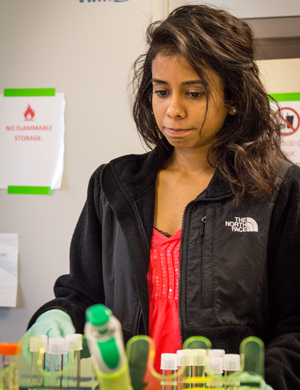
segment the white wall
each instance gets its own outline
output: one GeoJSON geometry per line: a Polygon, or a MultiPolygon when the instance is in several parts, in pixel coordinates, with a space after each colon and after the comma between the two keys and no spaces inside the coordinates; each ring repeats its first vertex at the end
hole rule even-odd
{"type": "Polygon", "coordinates": [[[24,334],[29,318],[39,306],[53,297],[53,283],[60,274],[68,272],[68,255],[71,236],[85,199],[88,179],[97,166],[117,156],[128,153],[139,153],[144,151],[136,134],[129,107],[127,87],[131,65],[137,56],[144,51],[144,31],[151,18],[151,0],[128,0],[123,2],[103,1],[92,2],[76,0],[0,0],[0,92],[5,88],[55,88],[59,92],[64,92],[66,100],[65,123],[65,165],[62,189],[53,191],[51,196],[8,195],[5,190],[0,190],[0,233],[19,233],[19,279],[17,308],[0,308],[0,342],[17,341],[24,334]]]}
{"type": "Polygon", "coordinates": [[[258,61],[257,63],[260,70],[260,77],[267,90],[268,94],[277,93],[283,93],[300,92],[300,58],[294,58],[292,59],[284,59],[268,60],[258,61]]]}

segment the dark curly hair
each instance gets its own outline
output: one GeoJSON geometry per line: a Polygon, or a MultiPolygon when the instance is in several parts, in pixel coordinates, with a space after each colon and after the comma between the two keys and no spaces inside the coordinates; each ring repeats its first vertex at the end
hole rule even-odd
{"type": "Polygon", "coordinates": [[[286,159],[280,147],[280,123],[270,107],[269,98],[259,78],[258,69],[254,62],[253,35],[248,24],[223,10],[201,5],[188,5],[175,9],[163,22],[154,22],[147,29],[147,37],[148,51],[137,59],[134,65],[133,85],[136,91],[133,107],[133,116],[139,133],[148,147],[152,148],[166,141],[157,126],[152,108],[152,61],[158,53],[182,55],[197,73],[203,84],[207,98],[209,94],[209,81],[206,74],[206,69],[212,69],[220,76],[224,84],[225,104],[234,105],[237,111],[236,115],[228,115],[223,126],[216,135],[208,152],[208,161],[230,182],[236,200],[246,197],[259,198],[269,196],[273,188],[280,158],[286,159]]]}

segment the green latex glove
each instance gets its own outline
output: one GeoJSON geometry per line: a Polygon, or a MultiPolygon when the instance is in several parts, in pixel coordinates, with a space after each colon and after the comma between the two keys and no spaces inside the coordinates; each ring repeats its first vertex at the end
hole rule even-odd
{"type": "Polygon", "coordinates": [[[260,389],[265,390],[273,390],[273,388],[265,383],[261,376],[257,375],[250,374],[247,372],[243,372],[239,377],[240,382],[244,384],[243,385],[238,387],[238,390],[254,390],[254,387],[250,386],[247,386],[247,383],[256,383],[261,385],[260,389]]]}
{"type": "Polygon", "coordinates": [[[33,324],[26,334],[39,335],[46,335],[50,338],[51,337],[63,337],[68,334],[75,334],[75,328],[73,324],[70,316],[65,312],[61,310],[49,310],[38,317],[34,325],[33,324]]]}
{"type": "MultiPolygon", "coordinates": [[[[25,358],[30,365],[32,353],[31,355],[29,344],[29,340],[31,335],[47,335],[48,338],[55,337],[64,337],[68,334],[75,334],[75,328],[72,321],[70,316],[65,312],[61,310],[57,310],[53,309],[46,312],[39,316],[35,323],[29,328],[24,337],[23,348],[23,354],[25,358]]],[[[45,370],[50,371],[49,355],[46,353],[46,361],[45,370]]],[[[60,357],[59,355],[53,355],[55,359],[59,361],[60,357]]],[[[55,366],[58,367],[58,362],[55,366]]]]}

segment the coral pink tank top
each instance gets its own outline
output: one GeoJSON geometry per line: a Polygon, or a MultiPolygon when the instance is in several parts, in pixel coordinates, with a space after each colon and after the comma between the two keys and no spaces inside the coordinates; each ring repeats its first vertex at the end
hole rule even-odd
{"type": "Polygon", "coordinates": [[[160,359],[161,353],[173,353],[182,348],[180,338],[178,307],[179,273],[179,257],[180,249],[181,229],[176,232],[173,236],[167,237],[155,229],[153,229],[153,233],[151,247],[149,268],[147,277],[150,301],[149,304],[149,336],[154,340],[156,353],[154,363],[155,369],[160,373],[160,359]]]}

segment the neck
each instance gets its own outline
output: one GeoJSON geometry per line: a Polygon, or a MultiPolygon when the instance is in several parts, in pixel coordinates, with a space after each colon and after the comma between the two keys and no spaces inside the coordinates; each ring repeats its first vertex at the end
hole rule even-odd
{"type": "Polygon", "coordinates": [[[172,170],[176,170],[183,171],[189,173],[210,172],[214,172],[215,168],[208,163],[207,156],[207,150],[203,151],[197,151],[189,149],[183,149],[175,148],[169,162],[167,169],[172,170]]]}

